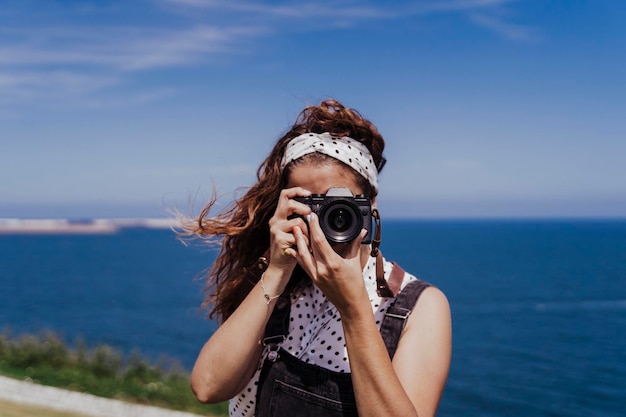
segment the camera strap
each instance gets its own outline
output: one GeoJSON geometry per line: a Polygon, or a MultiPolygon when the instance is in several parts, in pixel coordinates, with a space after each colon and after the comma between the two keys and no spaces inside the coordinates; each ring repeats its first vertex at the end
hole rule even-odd
{"type": "Polygon", "coordinates": [[[388,280],[385,279],[384,274],[384,260],[381,252],[379,249],[381,243],[382,231],[382,227],[380,213],[375,207],[372,211],[372,216],[375,226],[374,231],[374,235],[372,239],[370,256],[375,257],[376,259],[376,274],[377,292],[380,297],[385,297],[387,298],[396,297],[401,286],[405,273],[405,271],[393,261],[393,268],[388,280]]]}
{"type": "Polygon", "coordinates": [[[396,263],[392,262],[393,266],[388,280],[385,279],[384,274],[384,260],[381,252],[378,250],[376,257],[376,274],[377,292],[380,297],[392,298],[397,296],[405,275],[405,271],[396,263]]]}

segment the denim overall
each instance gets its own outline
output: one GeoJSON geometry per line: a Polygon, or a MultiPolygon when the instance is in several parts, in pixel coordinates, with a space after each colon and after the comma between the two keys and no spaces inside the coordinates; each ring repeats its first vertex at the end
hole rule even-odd
{"type": "MultiPolygon", "coordinates": [[[[358,416],[352,382],[350,373],[340,373],[301,361],[278,346],[287,334],[291,304],[287,298],[277,305],[267,325],[264,342],[270,350],[262,368],[257,392],[255,417],[347,417],[358,416]]],[[[389,355],[393,358],[406,321],[422,291],[431,284],[418,280],[408,283],[398,295],[395,301],[388,309],[382,322],[380,331],[389,355]]]]}

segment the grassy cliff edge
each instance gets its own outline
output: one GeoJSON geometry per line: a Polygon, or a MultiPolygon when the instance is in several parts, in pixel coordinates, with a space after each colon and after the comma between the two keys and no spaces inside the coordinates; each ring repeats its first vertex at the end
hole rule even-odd
{"type": "Polygon", "coordinates": [[[133,351],[126,358],[119,350],[107,345],[101,345],[89,350],[83,341],[77,341],[75,347],[69,347],[56,333],[46,332],[36,335],[29,334],[11,337],[5,332],[0,338],[0,374],[17,379],[79,392],[87,393],[100,397],[116,399],[139,404],[149,405],[204,415],[221,416],[228,416],[227,404],[207,405],[198,403],[189,387],[189,376],[179,362],[170,358],[160,358],[155,365],[141,356],[139,352],[133,351]]]}

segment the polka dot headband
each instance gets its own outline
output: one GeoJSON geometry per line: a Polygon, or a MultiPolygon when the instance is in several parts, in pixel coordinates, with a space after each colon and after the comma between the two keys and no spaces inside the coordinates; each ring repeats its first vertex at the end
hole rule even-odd
{"type": "Polygon", "coordinates": [[[332,136],[329,132],[319,134],[315,133],[306,133],[292,139],[288,145],[280,167],[284,168],[287,164],[308,154],[315,152],[321,153],[334,158],[344,163],[353,169],[366,179],[377,192],[378,190],[378,170],[369,151],[365,145],[349,137],[342,137],[332,136]]]}

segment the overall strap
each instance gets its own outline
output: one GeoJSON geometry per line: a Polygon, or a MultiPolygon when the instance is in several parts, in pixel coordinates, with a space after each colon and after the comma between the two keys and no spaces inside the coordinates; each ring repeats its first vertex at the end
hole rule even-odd
{"type": "Polygon", "coordinates": [[[394,303],[389,307],[381,324],[380,332],[390,357],[392,359],[395,354],[399,340],[407,320],[423,290],[431,285],[419,279],[407,284],[399,293],[394,303]]]}
{"type": "Polygon", "coordinates": [[[270,347],[268,357],[273,363],[278,357],[278,352],[280,345],[285,339],[288,333],[291,305],[289,295],[282,294],[279,298],[265,328],[265,335],[263,340],[263,344],[270,347]]]}

